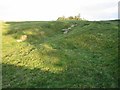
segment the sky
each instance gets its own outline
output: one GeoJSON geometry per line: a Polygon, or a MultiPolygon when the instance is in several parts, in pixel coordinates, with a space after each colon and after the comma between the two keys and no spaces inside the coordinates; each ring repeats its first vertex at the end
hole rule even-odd
{"type": "Polygon", "coordinates": [[[118,17],[118,4],[119,0],[0,0],[0,20],[7,21],[48,21],[55,20],[59,17],[64,16],[66,17],[78,15],[80,13],[81,18],[84,18],[90,21],[109,20],[117,19],[118,17]]]}

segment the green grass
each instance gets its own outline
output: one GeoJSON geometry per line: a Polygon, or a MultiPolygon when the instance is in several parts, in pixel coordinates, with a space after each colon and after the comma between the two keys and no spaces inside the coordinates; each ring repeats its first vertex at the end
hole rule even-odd
{"type": "Polygon", "coordinates": [[[110,88],[118,87],[118,50],[118,21],[92,21],[94,22],[86,21],[48,21],[50,22],[44,21],[40,21],[36,22],[8,22],[4,23],[4,28],[2,31],[2,83],[3,88],[44,88],[42,87],[49,88],[64,88],[68,87],[73,88],[78,88],[78,87],[82,88],[91,87],[89,88],[98,87],[112,87],[110,88]],[[60,29],[67,28],[70,26],[76,22],[78,25],[71,30],[68,34],[64,34],[60,29]],[[20,38],[20,36],[24,34],[28,36],[27,40],[23,42],[16,42],[16,40],[20,38]],[[45,32],[42,35],[41,32],[45,32]]]}

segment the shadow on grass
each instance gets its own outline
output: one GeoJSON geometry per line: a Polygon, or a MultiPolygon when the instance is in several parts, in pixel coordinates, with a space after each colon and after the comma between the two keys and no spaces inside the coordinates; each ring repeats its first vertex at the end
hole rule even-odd
{"type": "Polygon", "coordinates": [[[7,64],[2,64],[3,69],[2,73],[3,77],[2,85],[3,83],[3,88],[38,88],[42,87],[40,88],[46,87],[44,88],[55,87],[62,87],[60,86],[64,87],[64,83],[67,82],[68,82],[68,80],[66,81],[62,75],[64,74],[60,73],[62,74],[57,74],[46,71],[42,71],[42,70],[36,68],[34,69],[29,69],[25,67],[18,66],[7,64]]]}
{"type": "Polygon", "coordinates": [[[58,73],[54,73],[47,71],[42,70],[39,68],[30,69],[26,67],[13,65],[9,64],[4,64],[3,62],[2,67],[2,77],[3,75],[2,82],[2,87],[5,88],[90,88],[88,87],[92,88],[99,87],[97,88],[104,87],[108,87],[106,88],[113,87],[118,87],[117,84],[117,82],[111,78],[111,77],[107,75],[106,71],[102,71],[102,73],[98,71],[94,70],[96,69],[92,69],[89,67],[87,67],[83,65],[82,64],[80,68],[71,68],[72,65],[69,65],[67,69],[63,71],[58,73]]]}

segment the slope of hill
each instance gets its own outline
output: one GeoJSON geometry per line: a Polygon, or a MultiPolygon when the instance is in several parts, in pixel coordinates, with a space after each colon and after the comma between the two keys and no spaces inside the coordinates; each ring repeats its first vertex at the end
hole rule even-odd
{"type": "Polygon", "coordinates": [[[4,24],[4,28],[2,31],[2,73],[3,77],[2,84],[3,88],[10,88],[21,87],[25,88],[28,87],[35,88],[43,87],[50,88],[54,88],[73,87],[77,88],[78,87],[118,87],[118,50],[118,21],[96,21],[92,22],[88,21],[42,21],[37,22],[8,22],[4,24]],[[77,22],[77,26],[72,28],[67,34],[63,34],[62,29],[68,28],[77,22]],[[27,37],[25,41],[21,42],[16,42],[22,35],[26,35],[27,37]]]}

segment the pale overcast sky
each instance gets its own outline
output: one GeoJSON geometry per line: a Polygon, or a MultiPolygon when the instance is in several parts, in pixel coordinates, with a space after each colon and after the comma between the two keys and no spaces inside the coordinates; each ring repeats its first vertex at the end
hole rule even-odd
{"type": "Polygon", "coordinates": [[[74,16],[80,13],[81,17],[86,19],[89,20],[104,20],[117,19],[118,17],[118,1],[120,0],[0,0],[0,20],[9,21],[31,21],[29,20],[36,21],[43,21],[56,20],[58,17],[63,16],[67,17],[70,16],[74,16]]]}

